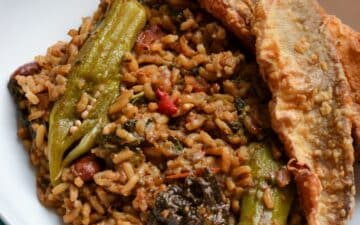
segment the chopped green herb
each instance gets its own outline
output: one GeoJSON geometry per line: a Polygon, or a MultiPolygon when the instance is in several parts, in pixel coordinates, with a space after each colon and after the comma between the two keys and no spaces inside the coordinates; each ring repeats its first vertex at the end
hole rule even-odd
{"type": "Polygon", "coordinates": [[[145,126],[147,127],[149,125],[154,122],[154,119],[153,118],[149,118],[146,122],[145,126]]]}
{"type": "Polygon", "coordinates": [[[114,145],[122,145],[121,140],[119,137],[114,134],[110,134],[112,135],[100,135],[97,139],[97,144],[101,146],[104,146],[109,144],[114,145]]]}
{"type": "Polygon", "coordinates": [[[198,75],[199,73],[199,67],[195,67],[191,69],[191,71],[192,75],[198,75]]]}
{"type": "Polygon", "coordinates": [[[169,69],[171,69],[176,68],[176,64],[172,63],[168,64],[170,65],[167,65],[169,69]]]}
{"type": "Polygon", "coordinates": [[[145,104],[146,102],[145,95],[144,97],[144,92],[141,92],[133,96],[131,100],[130,101],[131,104],[138,105],[145,104]]]}
{"type": "Polygon", "coordinates": [[[178,153],[182,152],[184,147],[183,146],[181,142],[176,138],[172,136],[171,136],[168,138],[170,139],[168,140],[172,142],[174,146],[174,150],[178,153]]]}
{"type": "Polygon", "coordinates": [[[109,144],[117,146],[126,146],[132,149],[133,149],[141,145],[145,140],[144,138],[140,136],[136,136],[136,140],[135,140],[131,142],[124,142],[124,140],[114,134],[110,134],[112,135],[102,135],[97,138],[97,144],[101,146],[105,146],[105,145],[109,144]]]}
{"type": "Polygon", "coordinates": [[[241,122],[240,121],[236,121],[231,123],[230,122],[229,126],[233,132],[237,132],[239,130],[243,127],[241,122]]]}
{"type": "Polygon", "coordinates": [[[242,114],[244,111],[246,105],[245,101],[241,98],[240,97],[236,97],[235,100],[235,107],[238,113],[238,114],[242,114]]]}
{"type": "Polygon", "coordinates": [[[127,121],[123,126],[124,129],[130,132],[133,132],[134,131],[137,120],[135,119],[131,119],[127,121]]]}
{"type": "Polygon", "coordinates": [[[183,14],[182,10],[177,9],[170,7],[169,10],[170,15],[176,19],[181,19],[183,15],[183,14]]]}

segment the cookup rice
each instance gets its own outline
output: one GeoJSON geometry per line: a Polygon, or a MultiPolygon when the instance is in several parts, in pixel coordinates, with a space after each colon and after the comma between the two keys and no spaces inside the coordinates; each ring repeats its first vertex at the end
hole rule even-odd
{"type": "MultiPolygon", "coordinates": [[[[230,33],[218,22],[191,1],[172,1],[151,3],[146,6],[148,20],[145,28],[140,34],[133,50],[124,56],[122,66],[122,80],[119,95],[108,110],[110,121],[102,130],[102,141],[87,154],[62,170],[59,184],[50,185],[47,140],[49,116],[53,103],[59,99],[66,90],[67,77],[76,56],[98,22],[102,19],[112,0],[103,0],[92,17],[85,17],[79,29],[71,29],[68,33],[71,38],[70,42],[59,42],[49,48],[45,56],[37,56],[34,62],[25,65],[15,72],[10,82],[10,88],[16,99],[21,115],[18,135],[29,153],[31,162],[37,170],[36,180],[38,197],[42,204],[55,210],[66,224],[83,225],[173,224],[165,221],[171,211],[163,210],[157,211],[169,193],[180,195],[181,191],[188,190],[195,184],[211,189],[213,208],[205,208],[201,218],[189,217],[190,224],[237,224],[242,196],[254,184],[249,163],[248,143],[255,141],[266,141],[270,143],[277,158],[281,157],[280,145],[274,139],[269,123],[267,108],[268,92],[258,76],[257,67],[251,56],[246,57],[230,33]],[[203,219],[212,213],[218,215],[217,219],[203,219]],[[165,218],[161,223],[157,217],[165,218]]],[[[75,109],[86,119],[88,109],[96,100],[84,92],[75,109]]],[[[277,181],[285,186],[290,182],[287,170],[283,168],[277,181]]],[[[270,193],[265,187],[264,202],[268,208],[274,207],[270,193]]],[[[68,132],[75,132],[82,120],[75,122],[68,132]]]]}

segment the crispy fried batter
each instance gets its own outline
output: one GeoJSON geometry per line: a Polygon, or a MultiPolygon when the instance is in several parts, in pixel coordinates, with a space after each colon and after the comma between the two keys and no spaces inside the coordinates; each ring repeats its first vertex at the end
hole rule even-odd
{"type": "Polygon", "coordinates": [[[337,18],[333,16],[326,16],[325,23],[329,30],[335,41],[336,39],[336,47],[345,71],[351,90],[351,94],[354,101],[354,107],[356,112],[354,115],[354,137],[357,143],[360,144],[360,33],[353,30],[349,27],[345,25],[337,18]]]}
{"type": "Polygon", "coordinates": [[[253,19],[254,13],[255,4],[256,0],[199,0],[201,6],[218,19],[241,40],[244,45],[250,47],[248,48],[254,49],[254,45],[255,41],[254,37],[251,33],[251,24],[253,19]]]}
{"type": "Polygon", "coordinates": [[[354,180],[353,171],[354,153],[351,134],[351,108],[352,102],[349,85],[335,47],[334,41],[323,21],[325,14],[315,0],[260,0],[256,8],[254,30],[256,41],[257,58],[263,77],[267,82],[273,95],[270,107],[273,127],[280,136],[290,157],[294,158],[289,164],[289,168],[293,171],[309,225],[332,224],[346,224],[354,206],[354,180]]]}

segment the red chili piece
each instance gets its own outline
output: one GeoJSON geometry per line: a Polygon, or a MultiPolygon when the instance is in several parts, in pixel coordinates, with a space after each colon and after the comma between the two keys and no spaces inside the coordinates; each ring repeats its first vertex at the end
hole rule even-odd
{"type": "Polygon", "coordinates": [[[159,98],[158,107],[158,112],[170,116],[176,114],[178,110],[175,103],[170,97],[168,93],[163,91],[159,89],[157,89],[156,92],[157,97],[159,98]]]}
{"type": "Polygon", "coordinates": [[[73,173],[77,176],[78,176],[84,181],[88,181],[92,180],[93,176],[98,172],[99,172],[101,168],[99,163],[94,156],[92,156],[88,155],[81,158],[75,162],[72,168],[73,173]]]}
{"type": "Polygon", "coordinates": [[[149,50],[151,44],[165,35],[162,31],[160,27],[157,25],[153,25],[146,29],[142,32],[141,32],[137,38],[135,46],[135,50],[140,52],[145,50],[149,50]]]}

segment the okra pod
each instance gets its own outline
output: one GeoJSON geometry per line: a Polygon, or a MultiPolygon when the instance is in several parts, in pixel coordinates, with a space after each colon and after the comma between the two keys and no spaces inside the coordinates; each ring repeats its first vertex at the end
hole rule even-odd
{"type": "Polygon", "coordinates": [[[240,225],[267,225],[271,224],[282,225],[287,225],[287,219],[293,199],[294,192],[293,191],[291,185],[281,188],[279,187],[272,181],[276,171],[278,171],[281,167],[281,163],[273,159],[270,149],[267,145],[255,143],[249,146],[250,158],[249,166],[250,166],[252,170],[251,174],[254,181],[254,185],[243,197],[241,205],[240,225]],[[263,197],[266,188],[269,188],[272,202],[272,207],[270,208],[266,207],[263,197]]]}
{"type": "Polygon", "coordinates": [[[96,137],[101,131],[103,126],[108,120],[107,112],[110,105],[116,98],[119,92],[119,87],[121,78],[120,71],[120,64],[124,53],[131,50],[138,34],[144,26],[146,21],[145,11],[141,4],[134,0],[115,0],[103,20],[90,36],[81,48],[68,77],[65,94],[55,104],[50,114],[49,129],[49,166],[51,182],[54,184],[59,177],[62,167],[67,165],[77,158],[91,149],[95,142],[96,137]],[[86,114],[80,116],[76,106],[84,92],[93,97],[97,100],[87,110],[86,114]],[[74,132],[70,133],[70,128],[73,127],[76,120],[82,120],[81,124],[78,125],[74,132]]]}

